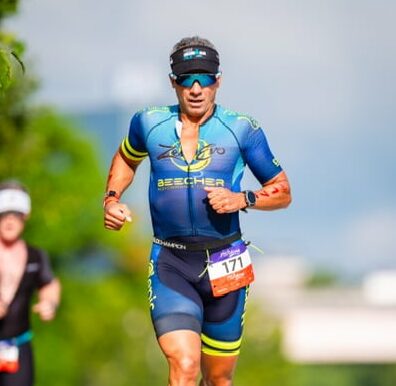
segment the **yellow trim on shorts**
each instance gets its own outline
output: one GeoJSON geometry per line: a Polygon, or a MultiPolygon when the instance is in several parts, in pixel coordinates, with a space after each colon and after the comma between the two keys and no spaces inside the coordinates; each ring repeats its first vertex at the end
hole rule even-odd
{"type": "Polygon", "coordinates": [[[134,161],[140,161],[146,157],[148,153],[146,152],[140,152],[134,149],[133,148],[130,144],[128,140],[128,138],[125,138],[122,143],[121,146],[122,151],[125,156],[129,159],[133,160],[134,161]]]}
{"type": "Polygon", "coordinates": [[[242,338],[236,341],[228,342],[216,340],[209,337],[204,334],[201,334],[202,348],[202,352],[209,355],[220,356],[231,356],[238,355],[240,351],[241,341],[242,343],[242,338]]]}
{"type": "Polygon", "coordinates": [[[239,349],[231,352],[228,352],[211,349],[205,346],[202,346],[202,350],[201,348],[202,353],[213,356],[226,357],[239,355],[240,351],[239,349]]]}

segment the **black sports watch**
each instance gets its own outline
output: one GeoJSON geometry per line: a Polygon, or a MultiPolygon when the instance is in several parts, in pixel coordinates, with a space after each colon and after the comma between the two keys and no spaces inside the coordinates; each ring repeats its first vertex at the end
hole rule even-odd
{"type": "Polygon", "coordinates": [[[119,196],[117,192],[113,190],[111,190],[107,192],[106,191],[103,202],[103,207],[104,209],[108,201],[110,201],[109,198],[114,198],[116,199],[112,201],[118,201],[120,197],[119,196]]]}
{"type": "Polygon", "coordinates": [[[112,197],[114,197],[119,198],[117,192],[113,190],[111,190],[105,193],[105,198],[112,197]]]}
{"type": "Polygon", "coordinates": [[[254,206],[256,203],[256,196],[254,192],[250,190],[246,190],[241,193],[244,193],[245,199],[246,205],[247,203],[247,208],[254,206]]]}

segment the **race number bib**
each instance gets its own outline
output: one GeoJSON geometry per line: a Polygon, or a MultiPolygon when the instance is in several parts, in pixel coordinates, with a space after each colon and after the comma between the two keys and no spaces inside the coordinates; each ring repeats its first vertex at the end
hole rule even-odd
{"type": "Polygon", "coordinates": [[[0,341],[0,372],[4,372],[13,373],[17,372],[19,368],[19,350],[17,346],[10,343],[6,341],[0,341]]]}
{"type": "Polygon", "coordinates": [[[219,297],[237,289],[244,287],[254,281],[254,276],[253,269],[249,253],[245,244],[241,243],[234,246],[217,252],[210,255],[210,261],[208,267],[208,272],[213,294],[215,297],[219,297]]]}

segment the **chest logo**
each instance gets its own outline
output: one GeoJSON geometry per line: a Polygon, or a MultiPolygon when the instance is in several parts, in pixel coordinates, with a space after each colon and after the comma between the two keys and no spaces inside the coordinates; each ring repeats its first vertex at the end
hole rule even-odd
{"type": "Polygon", "coordinates": [[[183,155],[182,149],[180,141],[176,142],[170,146],[166,145],[159,145],[165,149],[167,149],[156,158],[159,159],[170,159],[173,164],[178,168],[186,172],[189,170],[192,172],[202,171],[204,169],[210,164],[212,159],[212,155],[216,153],[221,155],[225,153],[225,149],[221,147],[217,147],[213,144],[209,144],[203,140],[201,138],[198,142],[196,154],[190,164],[188,165],[183,155]]]}

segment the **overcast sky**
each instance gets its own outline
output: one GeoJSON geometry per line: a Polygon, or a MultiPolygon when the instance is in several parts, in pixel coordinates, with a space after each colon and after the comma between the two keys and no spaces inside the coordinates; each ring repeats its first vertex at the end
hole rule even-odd
{"type": "MultiPolygon", "coordinates": [[[[155,103],[170,104],[176,101],[168,82],[168,54],[173,44],[182,37],[195,34],[209,38],[220,50],[223,82],[218,98],[219,103],[235,110],[252,114],[265,129],[272,149],[289,175],[293,189],[294,202],[287,211],[266,214],[254,213],[244,218],[245,233],[270,253],[301,255],[313,263],[358,272],[369,267],[396,267],[396,205],[395,198],[396,154],[395,150],[396,30],[394,19],[396,5],[395,1],[341,0],[264,1],[260,0],[143,1],[119,0],[113,3],[95,0],[22,0],[20,14],[5,24],[27,42],[34,70],[42,79],[40,99],[67,111],[104,108],[109,105],[135,106],[131,110],[155,103]]],[[[254,186],[248,177],[246,184],[254,186]]]]}

